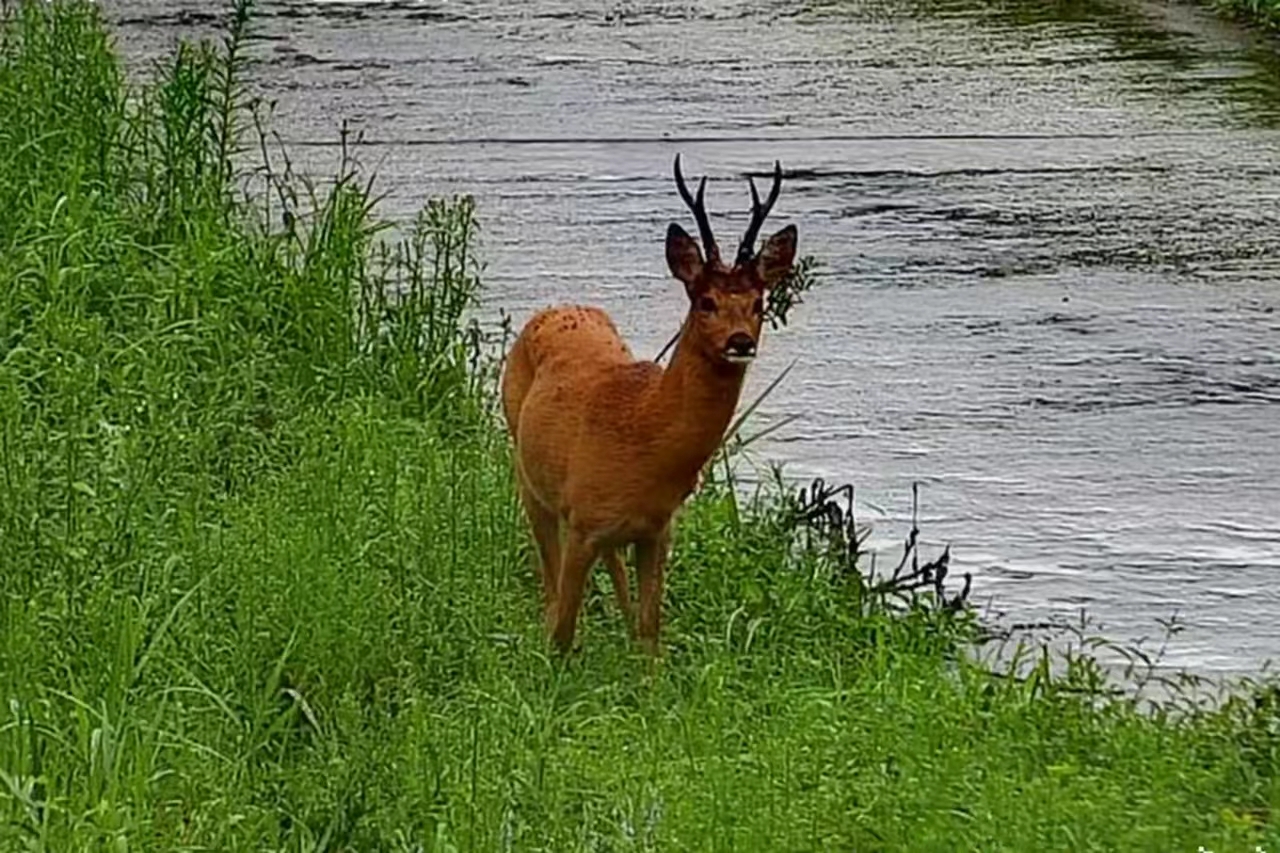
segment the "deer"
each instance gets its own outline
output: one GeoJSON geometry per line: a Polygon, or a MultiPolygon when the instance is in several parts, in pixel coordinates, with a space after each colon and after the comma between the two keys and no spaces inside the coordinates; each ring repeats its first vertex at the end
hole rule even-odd
{"type": "Polygon", "coordinates": [[[678,194],[694,216],[702,247],[676,222],[669,223],[664,243],[669,272],[684,285],[689,304],[669,366],[635,358],[607,312],[595,306],[565,305],[541,309],[526,322],[508,352],[501,379],[501,403],[513,450],[517,491],[536,544],[547,632],[561,654],[572,650],[587,579],[597,560],[605,564],[629,632],[650,654],[658,654],[664,575],[675,514],[698,485],[702,471],[721,443],[738,404],[746,371],[759,351],[767,292],[791,273],[797,246],[797,228],[790,224],[771,235],[756,252],[756,239],[781,190],[781,161],[775,161],[770,192],[763,203],[750,176],[751,219],[731,265],[722,260],[705,207],[706,176],[702,178],[695,197],[690,194],[677,153],[673,171],[678,194]],[[638,615],[630,600],[627,571],[620,552],[634,545],[639,605],[638,615]]]}

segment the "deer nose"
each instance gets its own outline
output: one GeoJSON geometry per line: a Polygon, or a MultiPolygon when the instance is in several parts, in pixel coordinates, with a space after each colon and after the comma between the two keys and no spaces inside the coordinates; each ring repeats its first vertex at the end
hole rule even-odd
{"type": "Polygon", "coordinates": [[[756,342],[749,334],[738,332],[730,336],[725,345],[725,356],[731,360],[750,360],[756,355],[756,342]]]}

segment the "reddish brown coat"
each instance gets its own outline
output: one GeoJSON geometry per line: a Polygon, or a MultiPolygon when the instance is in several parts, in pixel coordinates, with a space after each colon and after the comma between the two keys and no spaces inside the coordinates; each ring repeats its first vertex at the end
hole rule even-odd
{"type": "MultiPolygon", "coordinates": [[[[667,234],[667,257],[673,274],[684,282],[691,305],[669,367],[635,359],[606,312],[594,307],[566,306],[541,310],[526,323],[509,354],[502,382],[502,403],[513,443],[520,495],[538,544],[548,626],[558,647],[571,647],[588,571],[601,557],[610,570],[618,602],[631,626],[634,620],[620,550],[635,543],[640,596],[639,635],[649,648],[657,649],[663,571],[673,515],[697,484],[699,473],[720,444],[737,405],[746,368],[760,338],[764,292],[789,272],[797,245],[794,225],[771,236],[757,257],[743,253],[731,268],[722,264],[708,226],[703,231],[704,243],[711,242],[705,262],[694,239],[673,223],[667,234]]],[[[695,213],[705,226],[701,189],[695,213]]],[[[756,216],[764,219],[757,199],[756,216]]]]}

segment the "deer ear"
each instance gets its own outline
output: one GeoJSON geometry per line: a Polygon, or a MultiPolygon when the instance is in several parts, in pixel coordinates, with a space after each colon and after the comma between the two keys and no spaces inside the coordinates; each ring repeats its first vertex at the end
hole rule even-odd
{"type": "Polygon", "coordinates": [[[798,235],[795,225],[788,225],[768,238],[755,260],[757,270],[766,290],[776,285],[790,273],[796,253],[798,235]]]}
{"type": "Polygon", "coordinates": [[[704,262],[699,245],[678,225],[672,222],[668,229],[666,240],[666,255],[670,271],[674,276],[685,284],[687,289],[692,289],[703,270],[704,262]]]}

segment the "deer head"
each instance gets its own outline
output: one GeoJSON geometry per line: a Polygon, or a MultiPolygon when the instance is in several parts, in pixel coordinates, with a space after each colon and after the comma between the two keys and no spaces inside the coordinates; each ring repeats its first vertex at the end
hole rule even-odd
{"type": "Polygon", "coordinates": [[[768,238],[759,252],[754,251],[756,238],[780,191],[782,178],[780,162],[775,162],[772,187],[766,200],[762,205],[753,180],[748,178],[752,199],[752,217],[732,265],[722,262],[709,222],[704,203],[706,177],[702,178],[695,199],[686,186],[677,154],[674,166],[674,174],[679,194],[695,216],[702,242],[702,247],[676,223],[669,224],[666,240],[666,255],[671,274],[684,283],[691,305],[683,332],[697,342],[701,354],[714,363],[748,364],[755,356],[763,322],[765,292],[783,279],[790,272],[796,251],[797,231],[794,225],[788,225],[768,238]]]}

